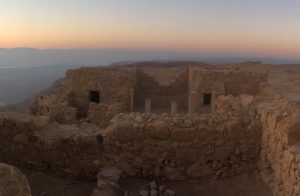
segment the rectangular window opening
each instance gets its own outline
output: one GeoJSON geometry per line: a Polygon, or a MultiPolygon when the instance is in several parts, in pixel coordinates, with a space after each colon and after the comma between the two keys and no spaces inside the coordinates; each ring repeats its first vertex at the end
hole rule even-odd
{"type": "Polygon", "coordinates": [[[90,90],[89,95],[90,102],[96,103],[100,103],[100,92],[98,91],[91,91],[90,90]]]}
{"type": "Polygon", "coordinates": [[[206,105],[210,105],[211,104],[211,100],[212,96],[211,94],[204,94],[203,99],[203,104],[206,105]]]}

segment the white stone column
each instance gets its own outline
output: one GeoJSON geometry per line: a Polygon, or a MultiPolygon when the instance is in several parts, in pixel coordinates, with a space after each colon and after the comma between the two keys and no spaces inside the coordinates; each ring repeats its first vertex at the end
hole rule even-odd
{"type": "Polygon", "coordinates": [[[196,112],[196,98],[197,96],[196,91],[192,90],[189,94],[188,103],[188,111],[191,115],[192,114],[196,112]]]}
{"type": "Polygon", "coordinates": [[[176,101],[172,101],[171,104],[171,114],[176,114],[178,109],[178,106],[176,101]]]}
{"type": "Polygon", "coordinates": [[[147,98],[146,100],[145,98],[145,112],[147,113],[151,113],[151,98],[147,98]]]}

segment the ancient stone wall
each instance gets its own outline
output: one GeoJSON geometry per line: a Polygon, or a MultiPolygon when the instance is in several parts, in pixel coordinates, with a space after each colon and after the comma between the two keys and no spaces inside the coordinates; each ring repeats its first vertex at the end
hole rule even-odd
{"type": "Polygon", "coordinates": [[[95,124],[100,128],[106,128],[109,124],[110,121],[114,116],[127,110],[127,106],[125,103],[121,102],[113,104],[111,104],[110,105],[99,103],[101,104],[91,103],[90,104],[88,112],[88,116],[86,120],[87,122],[95,124]]]}
{"type": "Polygon", "coordinates": [[[62,98],[56,95],[44,95],[37,97],[33,102],[30,107],[30,110],[31,114],[38,115],[45,115],[49,113],[50,113],[51,110],[62,102],[62,98]]]}
{"type": "Polygon", "coordinates": [[[61,96],[59,95],[49,94],[51,95],[43,95],[36,98],[33,102],[30,107],[30,110],[31,114],[41,116],[48,116],[52,122],[53,121],[58,122],[64,124],[71,124],[76,122],[77,120],[77,108],[71,107],[69,106],[67,102],[63,100],[61,96]]]}
{"type": "Polygon", "coordinates": [[[95,91],[99,92],[99,102],[107,105],[114,104],[120,102],[126,104],[126,111],[130,111],[131,90],[135,88],[134,87],[136,82],[135,68],[117,67],[104,67],[102,68],[93,67],[89,68],[83,68],[72,70],[67,71],[64,84],[64,95],[70,106],[74,107],[78,109],[78,117],[80,118],[87,117],[89,107],[90,99],[89,95],[90,91],[95,91]]]}
{"type": "Polygon", "coordinates": [[[187,99],[188,95],[187,80],[187,69],[169,68],[156,68],[154,73],[161,75],[160,72],[165,70],[169,71],[168,75],[173,74],[173,78],[161,77],[166,80],[161,81],[157,79],[152,75],[146,72],[148,70],[138,69],[137,74],[137,81],[136,86],[134,92],[134,107],[136,111],[144,112],[145,104],[145,100],[149,98],[151,99],[151,111],[157,113],[170,112],[171,103],[175,101],[178,106],[178,110],[182,112],[187,113],[187,106],[188,104],[187,99]]]}
{"type": "Polygon", "coordinates": [[[269,185],[275,196],[300,195],[300,161],[299,157],[300,151],[300,109],[297,105],[274,92],[269,92],[267,97],[262,97],[257,101],[258,103],[256,108],[257,118],[260,122],[262,126],[262,140],[260,157],[259,162],[259,167],[264,181],[269,185]]]}
{"type": "Polygon", "coordinates": [[[264,84],[267,80],[265,74],[260,74],[256,72],[245,71],[231,70],[212,70],[194,67],[191,66],[189,70],[189,102],[190,107],[193,111],[191,112],[210,112],[214,106],[214,102],[218,96],[223,95],[231,95],[236,96],[244,94],[255,95],[259,92],[261,84],[264,84]],[[211,104],[204,105],[204,94],[211,95],[211,104]]]}
{"type": "Polygon", "coordinates": [[[172,180],[182,180],[188,178],[199,178],[207,176],[225,177],[255,170],[255,163],[259,157],[260,129],[253,119],[244,120],[234,115],[225,117],[216,113],[209,116],[170,115],[142,114],[136,113],[120,114],[113,118],[108,128],[100,131],[95,125],[84,123],[80,125],[60,125],[56,123],[50,123],[48,117],[37,117],[26,115],[0,113],[0,139],[0,160],[4,162],[18,164],[18,166],[40,169],[49,172],[89,178],[93,178],[101,166],[113,165],[123,170],[127,175],[162,178],[172,180]]]}
{"type": "Polygon", "coordinates": [[[0,160],[11,164],[44,170],[49,172],[93,178],[101,166],[113,165],[123,170],[127,175],[151,177],[173,180],[182,180],[188,178],[200,178],[208,176],[225,177],[253,171],[257,169],[257,164],[263,178],[273,191],[275,196],[296,195],[300,194],[299,183],[300,162],[299,158],[300,124],[299,106],[270,90],[266,90],[256,96],[249,95],[231,96],[219,96],[215,103],[216,107],[214,113],[199,115],[180,115],[140,113],[122,113],[115,116],[105,130],[100,130],[94,125],[85,123],[81,125],[60,125],[56,123],[50,123],[49,117],[38,117],[29,115],[8,113],[1,113],[0,118],[0,160]]]}
{"type": "Polygon", "coordinates": [[[22,167],[54,173],[60,175],[66,175],[87,178],[94,178],[100,167],[106,163],[102,145],[103,139],[98,128],[94,125],[85,123],[79,126],[75,125],[60,125],[57,123],[51,123],[48,117],[38,117],[30,115],[10,113],[0,113],[0,161],[22,167]]]}
{"type": "Polygon", "coordinates": [[[31,113],[37,115],[48,115],[52,121],[71,124],[84,120],[88,122],[96,124],[101,128],[105,128],[113,117],[117,114],[123,112],[134,112],[170,113],[206,113],[215,111],[215,102],[219,96],[228,95],[238,96],[244,93],[251,95],[256,95],[262,85],[265,81],[265,76],[254,72],[233,70],[221,70],[205,69],[193,66],[185,67],[153,67],[98,67],[82,68],[74,70],[69,70],[64,81],[64,90],[59,94],[42,95],[37,98],[31,106],[31,113]]]}
{"type": "Polygon", "coordinates": [[[105,131],[105,136],[112,145],[118,147],[116,153],[111,155],[115,161],[117,166],[129,175],[137,175],[147,177],[165,178],[171,180],[182,180],[186,178],[198,178],[210,176],[222,177],[231,176],[246,172],[252,171],[256,169],[255,164],[259,156],[260,146],[260,127],[252,119],[243,120],[235,116],[230,116],[226,117],[214,114],[198,116],[183,115],[169,115],[143,114],[134,113],[130,114],[119,114],[112,120],[110,125],[105,131]]]}

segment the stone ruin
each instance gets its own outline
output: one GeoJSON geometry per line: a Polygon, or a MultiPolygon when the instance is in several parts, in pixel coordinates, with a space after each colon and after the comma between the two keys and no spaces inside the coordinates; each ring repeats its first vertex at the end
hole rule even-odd
{"type": "Polygon", "coordinates": [[[226,178],[250,172],[259,171],[264,181],[270,188],[274,195],[300,195],[300,111],[299,106],[276,92],[268,83],[266,74],[262,73],[231,69],[213,69],[196,66],[172,67],[131,66],[115,67],[99,67],[83,68],[67,71],[60,93],[38,96],[31,106],[31,114],[9,113],[0,113],[0,161],[21,167],[62,175],[91,179],[95,179],[98,172],[98,184],[92,195],[117,195],[120,191],[117,181],[120,175],[140,177],[159,180],[181,181],[188,179],[203,179],[209,177],[226,178]]]}

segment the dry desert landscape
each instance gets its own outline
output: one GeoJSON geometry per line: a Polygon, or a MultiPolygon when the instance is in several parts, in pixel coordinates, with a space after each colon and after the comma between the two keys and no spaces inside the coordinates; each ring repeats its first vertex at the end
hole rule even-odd
{"type": "Polygon", "coordinates": [[[9,112],[9,108],[4,106],[0,115],[0,195],[7,196],[172,196],[207,196],[272,196],[300,195],[300,65],[272,65],[259,62],[248,62],[226,65],[210,65],[202,63],[182,62],[142,62],[123,65],[92,67],[84,67],[67,71],[64,79],[57,81],[49,88],[31,100],[28,113],[9,112]]]}

